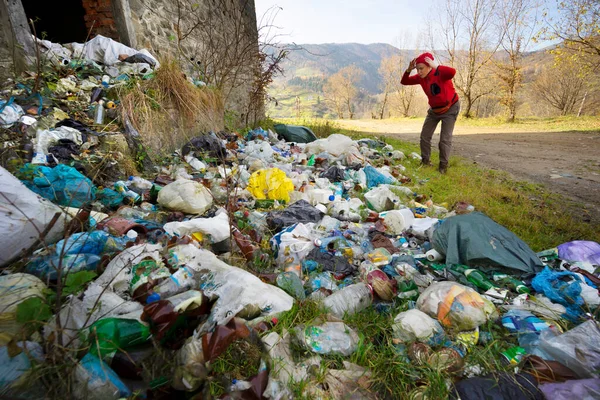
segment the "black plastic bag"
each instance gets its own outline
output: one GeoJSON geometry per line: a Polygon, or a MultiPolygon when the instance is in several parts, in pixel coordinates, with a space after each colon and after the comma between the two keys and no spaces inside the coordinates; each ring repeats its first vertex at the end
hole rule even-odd
{"type": "Polygon", "coordinates": [[[539,390],[537,381],[533,375],[526,373],[512,375],[507,373],[499,373],[466,379],[456,383],[453,391],[450,396],[451,399],[472,400],[544,400],[545,398],[541,391],[539,390]]]}
{"type": "Polygon", "coordinates": [[[191,153],[197,152],[207,154],[211,157],[220,159],[224,159],[226,156],[226,151],[220,139],[214,136],[209,134],[204,134],[206,135],[199,136],[192,139],[186,144],[182,147],[182,155],[185,156],[191,153]]]}
{"type": "Polygon", "coordinates": [[[344,180],[345,178],[345,173],[344,169],[341,168],[336,166],[331,166],[328,170],[321,173],[320,176],[322,178],[326,178],[330,180],[332,182],[340,182],[344,180]]]}
{"type": "Polygon", "coordinates": [[[317,262],[321,266],[323,270],[333,272],[331,273],[337,274],[350,275],[354,273],[354,268],[348,261],[345,257],[341,256],[337,256],[321,249],[317,247],[312,250],[306,257],[305,260],[311,260],[317,262]]]}
{"type": "Polygon", "coordinates": [[[321,221],[324,215],[323,213],[304,200],[299,200],[291,205],[287,208],[281,211],[273,211],[267,214],[266,220],[267,220],[268,227],[276,232],[278,232],[284,228],[299,223],[309,223],[311,222],[316,223],[321,221]]]}

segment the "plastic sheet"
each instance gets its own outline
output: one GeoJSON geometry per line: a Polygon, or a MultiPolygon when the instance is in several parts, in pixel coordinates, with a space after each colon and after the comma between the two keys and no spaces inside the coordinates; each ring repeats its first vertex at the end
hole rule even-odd
{"type": "Polygon", "coordinates": [[[583,262],[588,262],[596,265],[600,265],[600,243],[589,241],[573,241],[562,244],[557,247],[558,251],[558,255],[560,259],[568,261],[583,262]]]}
{"type": "Polygon", "coordinates": [[[218,243],[229,238],[230,236],[230,230],[229,219],[226,212],[223,212],[212,218],[197,218],[181,222],[176,221],[165,224],[163,228],[167,234],[174,236],[192,235],[194,233],[199,232],[205,235],[210,235],[212,243],[218,243]]]}
{"type": "Polygon", "coordinates": [[[298,338],[303,345],[314,353],[326,355],[333,354],[340,354],[347,357],[356,351],[358,344],[358,334],[342,322],[326,322],[321,325],[310,325],[303,328],[299,327],[296,329],[298,338]]]}
{"type": "Polygon", "coordinates": [[[4,266],[16,259],[24,251],[32,247],[36,248],[42,232],[48,231],[43,238],[43,242],[48,245],[54,243],[62,237],[66,225],[70,219],[59,207],[28,189],[24,184],[6,170],[0,166],[0,195],[2,199],[0,203],[0,249],[0,266],[4,266]],[[58,216],[53,222],[54,215],[58,216]]]}
{"type": "Polygon", "coordinates": [[[394,319],[394,323],[392,326],[394,337],[405,343],[415,342],[416,341],[433,344],[441,343],[444,336],[444,331],[439,322],[418,309],[413,309],[398,314],[394,319]]]}

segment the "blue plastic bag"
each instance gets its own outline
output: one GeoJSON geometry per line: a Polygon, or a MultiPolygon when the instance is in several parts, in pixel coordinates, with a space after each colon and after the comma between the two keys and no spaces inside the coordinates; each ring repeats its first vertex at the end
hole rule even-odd
{"type": "Polygon", "coordinates": [[[378,171],[372,166],[368,165],[363,169],[367,179],[367,184],[368,188],[372,188],[380,185],[381,184],[392,184],[394,180],[378,171]]]}
{"type": "Polygon", "coordinates": [[[561,304],[567,308],[567,312],[562,316],[567,319],[574,322],[579,320],[583,311],[581,307],[585,302],[581,294],[582,289],[580,284],[581,280],[579,276],[574,273],[569,271],[557,272],[546,267],[543,271],[536,275],[532,282],[532,286],[536,292],[543,294],[555,303],[561,304]],[[572,277],[571,281],[564,281],[562,277],[572,277]]]}
{"type": "Polygon", "coordinates": [[[100,255],[103,251],[104,248],[110,235],[104,231],[96,230],[97,231],[76,233],[65,239],[58,242],[56,246],[56,254],[60,256],[66,254],[93,254],[100,255]]]}
{"type": "Polygon", "coordinates": [[[53,168],[44,166],[35,166],[31,164],[26,164],[20,171],[21,175],[29,176],[33,179],[22,181],[26,186],[36,193],[59,205],[79,208],[95,199],[96,188],[89,179],[74,168],[66,165],[60,164],[53,168]]]}
{"type": "Polygon", "coordinates": [[[85,270],[90,271],[95,271],[101,258],[99,255],[91,254],[68,254],[63,257],[61,262],[61,257],[56,255],[50,255],[36,258],[31,260],[26,267],[26,272],[36,276],[43,280],[47,279],[53,281],[58,278],[58,269],[61,268],[63,278],[71,274],[85,270]]]}

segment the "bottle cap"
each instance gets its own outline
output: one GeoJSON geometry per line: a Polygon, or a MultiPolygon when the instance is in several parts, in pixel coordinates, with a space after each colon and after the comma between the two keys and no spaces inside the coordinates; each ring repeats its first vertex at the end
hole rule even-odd
{"type": "Polygon", "coordinates": [[[149,304],[160,300],[161,299],[159,294],[155,293],[153,293],[147,297],[146,303],[149,304]]]}
{"type": "Polygon", "coordinates": [[[330,200],[328,201],[334,201],[335,200],[335,196],[334,195],[330,195],[328,199],[330,200]]]}

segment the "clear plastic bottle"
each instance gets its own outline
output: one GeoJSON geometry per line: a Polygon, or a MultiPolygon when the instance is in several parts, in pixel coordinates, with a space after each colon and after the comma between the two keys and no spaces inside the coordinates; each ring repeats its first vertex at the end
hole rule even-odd
{"type": "Polygon", "coordinates": [[[324,300],[324,305],[329,309],[334,316],[341,318],[347,313],[352,314],[356,313],[366,308],[372,304],[373,298],[372,292],[369,286],[363,283],[360,283],[348,286],[343,289],[332,294],[324,300]]]}
{"type": "Polygon", "coordinates": [[[105,113],[104,112],[104,101],[100,100],[96,106],[94,117],[94,123],[98,125],[100,125],[104,124],[104,117],[105,113]]]}

